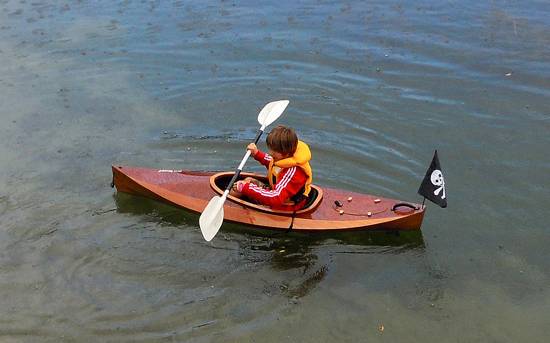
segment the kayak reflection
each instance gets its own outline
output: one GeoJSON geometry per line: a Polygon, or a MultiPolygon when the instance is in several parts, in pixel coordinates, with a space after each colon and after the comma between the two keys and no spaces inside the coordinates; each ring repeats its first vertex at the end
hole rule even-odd
{"type": "MultiPolygon", "coordinates": [[[[314,233],[290,232],[271,230],[259,230],[233,223],[225,223],[220,234],[224,238],[238,244],[239,255],[245,268],[261,269],[267,266],[277,272],[263,278],[263,293],[270,296],[279,295],[287,297],[292,301],[297,301],[315,289],[326,277],[330,272],[333,256],[341,254],[398,254],[411,251],[422,253],[425,247],[421,231],[369,231],[314,233]]],[[[151,220],[173,225],[196,227],[197,215],[153,200],[117,192],[114,197],[118,212],[146,216],[151,220]]]]}

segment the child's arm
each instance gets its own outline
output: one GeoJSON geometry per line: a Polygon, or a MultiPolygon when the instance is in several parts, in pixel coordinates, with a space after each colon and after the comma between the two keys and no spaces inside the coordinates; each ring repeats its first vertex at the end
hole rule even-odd
{"type": "Polygon", "coordinates": [[[272,158],[270,155],[259,150],[254,143],[250,143],[246,149],[251,151],[251,155],[252,157],[263,165],[267,167],[269,167],[270,161],[271,163],[272,158]]]}
{"type": "Polygon", "coordinates": [[[286,170],[285,174],[281,178],[279,182],[275,184],[273,190],[263,189],[263,188],[250,183],[244,183],[241,190],[242,194],[264,205],[267,205],[271,207],[280,207],[291,197],[299,192],[304,185],[307,179],[307,176],[301,168],[293,167],[286,170]]]}

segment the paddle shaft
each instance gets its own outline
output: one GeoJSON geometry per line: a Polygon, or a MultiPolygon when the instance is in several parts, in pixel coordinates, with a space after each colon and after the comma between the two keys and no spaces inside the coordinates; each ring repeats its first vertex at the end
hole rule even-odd
{"type": "MultiPolygon", "coordinates": [[[[250,150],[247,150],[247,152],[236,170],[235,173],[229,183],[224,193],[224,197],[228,196],[227,195],[238,178],[247,160],[251,154],[250,150]]],[[[258,131],[255,138],[254,143],[256,145],[260,138],[264,131],[265,127],[263,125],[258,131]]]]}

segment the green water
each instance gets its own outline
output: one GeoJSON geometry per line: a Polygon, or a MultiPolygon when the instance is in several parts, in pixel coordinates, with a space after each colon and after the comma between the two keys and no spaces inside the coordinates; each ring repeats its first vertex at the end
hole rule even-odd
{"type": "MultiPolygon", "coordinates": [[[[546,342],[550,334],[550,274],[548,213],[550,164],[547,151],[550,144],[550,5],[544,1],[345,2],[121,1],[0,1],[0,317],[0,342],[74,341],[102,342],[546,342]],[[167,169],[221,170],[235,168],[256,131],[256,114],[267,101],[289,99],[290,105],[278,123],[293,126],[312,149],[316,184],[420,202],[416,191],[436,148],[445,174],[449,207],[445,210],[429,205],[421,232],[396,234],[384,232],[325,235],[259,233],[236,225],[225,225],[212,243],[204,242],[195,215],[152,201],[117,193],[109,187],[112,163],[167,169]]],[[[246,170],[263,170],[251,161],[246,170]]]]}

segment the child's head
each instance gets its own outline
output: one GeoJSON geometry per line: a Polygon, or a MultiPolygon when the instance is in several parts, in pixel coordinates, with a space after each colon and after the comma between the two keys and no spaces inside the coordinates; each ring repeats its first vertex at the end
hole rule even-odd
{"type": "Polygon", "coordinates": [[[297,147],[298,141],[297,135],[293,129],[283,126],[278,126],[271,130],[266,139],[266,142],[271,154],[275,161],[283,159],[294,155],[297,147]]]}

